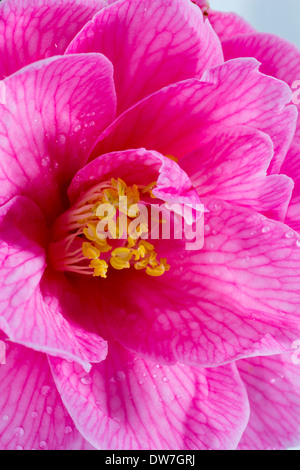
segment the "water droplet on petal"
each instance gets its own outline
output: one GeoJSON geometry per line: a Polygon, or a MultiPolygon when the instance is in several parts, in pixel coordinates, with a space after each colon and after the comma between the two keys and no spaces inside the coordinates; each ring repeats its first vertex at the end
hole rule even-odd
{"type": "Polygon", "coordinates": [[[74,131],[76,133],[80,131],[82,127],[81,124],[79,124],[75,126],[74,131]]]}
{"type": "Polygon", "coordinates": [[[300,239],[297,239],[296,242],[296,246],[299,247],[300,247],[300,239]]]}
{"type": "Polygon", "coordinates": [[[61,145],[64,145],[66,142],[66,136],[63,134],[59,134],[57,137],[56,142],[61,145]]]}
{"type": "Polygon", "coordinates": [[[50,391],[50,386],[44,385],[46,386],[43,386],[41,390],[41,394],[44,396],[48,396],[48,395],[50,391]]]}
{"type": "Polygon", "coordinates": [[[73,430],[71,426],[66,426],[64,430],[64,433],[67,435],[71,433],[72,433],[73,430]]]}
{"type": "Polygon", "coordinates": [[[118,371],[116,374],[118,380],[121,381],[125,379],[125,377],[126,377],[124,372],[122,371],[118,371]]]}
{"type": "Polygon", "coordinates": [[[15,447],[15,450],[19,450],[20,451],[25,449],[21,446],[19,445],[18,445],[15,447]]]}
{"type": "Polygon", "coordinates": [[[51,406],[47,406],[46,409],[47,414],[51,415],[53,412],[53,408],[51,406]]]}
{"type": "Polygon", "coordinates": [[[3,415],[2,418],[3,421],[8,421],[9,420],[9,416],[7,415],[3,415]]]}
{"type": "Polygon", "coordinates": [[[39,414],[35,411],[34,410],[31,414],[32,419],[33,418],[36,418],[38,415],[39,414]]]}
{"type": "Polygon", "coordinates": [[[92,380],[92,378],[88,375],[84,375],[86,376],[81,377],[80,381],[85,385],[91,384],[92,380]]]}
{"type": "Polygon", "coordinates": [[[40,441],[39,446],[42,450],[46,450],[47,449],[47,445],[46,441],[40,441]]]}
{"type": "Polygon", "coordinates": [[[24,429],[21,427],[16,427],[14,431],[14,436],[18,438],[22,437],[24,434],[24,429]]]}
{"type": "Polygon", "coordinates": [[[268,225],[264,226],[262,229],[262,233],[266,233],[265,234],[269,232],[270,232],[271,229],[270,228],[268,225]]]}
{"type": "Polygon", "coordinates": [[[46,155],[46,156],[43,157],[41,161],[41,165],[44,167],[47,167],[49,165],[50,161],[50,157],[46,155]]]}
{"type": "Polygon", "coordinates": [[[294,231],[291,230],[289,231],[285,234],[285,237],[289,239],[293,238],[295,234],[294,231]]]}

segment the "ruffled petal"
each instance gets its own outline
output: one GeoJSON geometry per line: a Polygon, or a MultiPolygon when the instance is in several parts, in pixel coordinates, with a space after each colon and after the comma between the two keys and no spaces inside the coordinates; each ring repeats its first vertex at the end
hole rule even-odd
{"type": "Polygon", "coordinates": [[[156,181],[156,186],[154,190],[155,196],[163,201],[174,201],[180,203],[200,204],[199,198],[187,174],[177,163],[155,151],[149,151],[142,148],[120,152],[113,152],[108,154],[102,155],[80,169],[74,177],[68,189],[68,193],[71,203],[75,201],[79,196],[98,183],[106,181],[112,178],[121,178],[129,185],[139,184],[137,185],[147,186],[156,181]]]}
{"type": "Polygon", "coordinates": [[[266,357],[260,357],[242,360],[237,362],[237,366],[247,391],[250,405],[250,417],[248,425],[243,435],[238,448],[242,450],[285,450],[289,448],[299,446],[300,442],[300,405],[299,401],[300,387],[299,351],[293,354],[289,354],[266,357]]]}
{"type": "Polygon", "coordinates": [[[285,223],[295,230],[300,232],[300,145],[293,144],[290,149],[284,162],[281,171],[292,178],[295,184],[293,193],[292,198],[289,205],[285,223]]]}
{"type": "Polygon", "coordinates": [[[200,78],[206,69],[223,62],[223,57],[220,43],[208,21],[204,22],[201,11],[188,0],[121,0],[102,10],[83,29],[72,42],[68,48],[67,53],[101,52],[113,63],[115,80],[118,99],[118,112],[121,113],[134,103],[155,91],[171,83],[194,77],[200,78]]]}
{"type": "Polygon", "coordinates": [[[137,357],[116,343],[110,342],[108,358],[100,365],[95,365],[88,377],[77,365],[50,359],[54,378],[63,401],[80,432],[98,449],[225,449],[234,449],[247,423],[249,413],[247,397],[234,364],[214,369],[198,369],[178,364],[172,367],[162,366],[137,357]]]}
{"type": "Polygon", "coordinates": [[[82,436],[78,431],[64,406],[54,383],[46,355],[6,341],[6,364],[0,366],[0,450],[92,450],[93,448],[82,436]]]}
{"type": "Polygon", "coordinates": [[[248,23],[243,18],[236,14],[232,12],[223,12],[219,11],[209,10],[208,14],[208,18],[214,30],[217,34],[220,40],[223,41],[228,38],[249,33],[254,33],[256,29],[248,23]]]}
{"type": "Polygon", "coordinates": [[[267,175],[267,169],[273,157],[273,144],[268,135],[245,126],[238,126],[227,129],[223,129],[216,133],[212,140],[180,160],[180,165],[188,174],[200,197],[210,196],[245,207],[248,207],[271,218],[284,221],[294,186],[293,180],[283,175],[267,175]]]}
{"type": "Polygon", "coordinates": [[[211,140],[220,129],[241,125],[247,125],[262,131],[270,136],[274,144],[274,157],[271,164],[273,173],[281,165],[294,135],[297,116],[296,106],[287,106],[293,96],[287,84],[262,74],[258,71],[259,63],[254,59],[235,59],[205,72],[201,80],[187,80],[162,89],[137,104],[122,115],[100,136],[92,155],[93,157],[111,151],[143,147],[156,150],[163,154],[181,157],[194,150],[202,144],[211,140]]]}
{"type": "Polygon", "coordinates": [[[7,106],[0,106],[0,180],[1,184],[0,195],[0,204],[6,203],[13,196],[19,194],[30,196],[47,215],[47,219],[53,217],[62,210],[64,202],[63,198],[66,187],[77,170],[85,163],[90,149],[98,133],[102,130],[115,118],[115,96],[112,67],[109,61],[100,54],[87,54],[51,58],[29,66],[5,80],[7,106]]]}
{"type": "MultiPolygon", "coordinates": [[[[238,57],[255,57],[261,64],[261,72],[286,82],[293,90],[294,95],[292,101],[294,105],[298,105],[298,112],[300,109],[299,91],[300,85],[300,49],[296,46],[288,41],[272,34],[260,33],[254,33],[225,39],[222,44],[226,60],[238,57]]],[[[300,144],[300,117],[299,115],[295,139],[295,143],[300,144]]]]}
{"type": "Polygon", "coordinates": [[[85,24],[98,11],[107,4],[102,0],[2,0],[0,6],[0,80],[21,68],[33,62],[56,55],[63,54],[69,43],[85,24]]]}

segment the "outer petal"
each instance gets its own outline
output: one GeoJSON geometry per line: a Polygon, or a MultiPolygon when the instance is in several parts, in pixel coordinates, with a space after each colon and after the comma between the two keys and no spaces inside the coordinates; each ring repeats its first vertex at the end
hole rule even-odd
{"type": "Polygon", "coordinates": [[[285,106],[291,101],[291,91],[284,83],[262,74],[258,71],[258,62],[252,58],[230,61],[205,73],[201,81],[195,80],[187,80],[165,88],[157,92],[140,102],[122,115],[104,132],[94,150],[93,156],[111,151],[144,146],[149,149],[154,149],[162,153],[181,157],[211,139],[219,129],[239,125],[247,125],[258,129],[268,134],[273,140],[275,154],[273,168],[280,166],[293,138],[297,114],[295,106],[285,106]]]}
{"type": "Polygon", "coordinates": [[[295,186],[292,198],[288,209],[287,216],[285,221],[287,225],[291,226],[295,230],[300,231],[300,145],[295,144],[291,146],[289,151],[282,167],[282,172],[294,179],[295,186]]]}
{"type": "Polygon", "coordinates": [[[239,445],[239,449],[246,450],[281,450],[298,446],[300,442],[300,405],[299,401],[300,389],[300,370],[299,365],[292,362],[291,354],[277,356],[252,358],[238,361],[237,366],[248,393],[250,408],[250,419],[239,445]]]}
{"type": "Polygon", "coordinates": [[[166,85],[188,78],[201,77],[204,71],[208,68],[223,62],[223,57],[220,44],[208,21],[204,22],[201,11],[188,0],[121,0],[104,9],[97,14],[76,37],[68,48],[66,53],[91,52],[101,52],[109,58],[114,66],[114,74],[118,99],[118,112],[122,112],[135,102],[166,85]]]}
{"type": "Polygon", "coordinates": [[[0,180],[1,184],[0,195],[0,203],[4,203],[17,194],[29,195],[50,217],[62,210],[62,194],[73,175],[85,162],[96,135],[114,119],[115,111],[115,96],[111,63],[100,54],[87,54],[52,58],[37,63],[26,68],[5,80],[7,105],[0,106],[0,180]]]}
{"type": "Polygon", "coordinates": [[[45,355],[11,343],[7,342],[6,365],[0,365],[0,450],[89,450],[93,448],[81,435],[74,426],[73,422],[64,406],[58,393],[45,355]]]}
{"type": "Polygon", "coordinates": [[[212,199],[208,204],[209,211],[204,229],[206,241],[201,251],[187,251],[184,241],[166,240],[153,240],[158,256],[167,258],[171,270],[159,278],[152,278],[144,273],[129,269],[125,276],[120,270],[107,277],[97,290],[97,283],[93,288],[95,299],[90,298],[89,311],[103,336],[114,338],[124,346],[144,356],[162,363],[173,363],[177,360],[194,365],[210,367],[248,356],[276,354],[291,350],[293,341],[298,338],[300,325],[299,310],[300,294],[299,290],[300,254],[296,234],[283,224],[269,220],[253,212],[236,208],[212,199]]]}
{"type": "Polygon", "coordinates": [[[64,53],[67,46],[88,20],[98,11],[107,4],[102,0],[2,0],[0,6],[0,79],[31,63],[47,57],[64,53]]]}
{"type": "Polygon", "coordinates": [[[81,433],[98,449],[235,449],[240,435],[248,421],[248,403],[244,388],[233,364],[215,369],[198,369],[178,364],[171,367],[161,366],[134,356],[131,352],[114,343],[109,343],[109,357],[99,366],[94,366],[89,376],[84,375],[78,367],[66,362],[51,360],[52,369],[58,389],[69,412],[81,433]]]}
{"type": "Polygon", "coordinates": [[[284,220],[294,185],[293,180],[283,175],[275,175],[267,176],[267,170],[273,156],[273,145],[271,139],[265,134],[245,126],[238,126],[233,128],[223,129],[216,133],[212,140],[195,151],[187,155],[180,160],[180,165],[189,175],[194,186],[200,196],[212,196],[225,201],[231,202],[244,207],[249,207],[256,211],[278,220],[284,220]]]}
{"type": "Polygon", "coordinates": [[[211,24],[218,36],[221,41],[234,36],[255,32],[255,28],[248,23],[240,16],[232,12],[225,12],[209,10],[208,17],[211,24]]]}
{"type": "Polygon", "coordinates": [[[40,283],[45,267],[45,253],[40,244],[45,235],[45,225],[42,215],[33,202],[21,196],[1,207],[0,266],[1,274],[0,297],[0,327],[12,341],[23,344],[37,350],[76,361],[82,364],[86,369],[90,368],[89,361],[101,361],[106,355],[106,343],[96,335],[85,333],[78,327],[72,325],[64,318],[60,303],[46,303],[43,294],[40,289],[40,283]]]}
{"type": "MultiPolygon", "coordinates": [[[[254,33],[241,36],[228,38],[222,43],[226,60],[238,57],[254,57],[262,63],[261,72],[275,77],[286,82],[290,86],[292,86],[295,93],[293,103],[298,105],[298,110],[300,110],[299,104],[300,100],[298,100],[300,84],[300,49],[288,41],[270,34],[260,33],[254,33]]],[[[298,120],[297,130],[295,138],[295,142],[300,144],[300,116],[298,120]]]]}

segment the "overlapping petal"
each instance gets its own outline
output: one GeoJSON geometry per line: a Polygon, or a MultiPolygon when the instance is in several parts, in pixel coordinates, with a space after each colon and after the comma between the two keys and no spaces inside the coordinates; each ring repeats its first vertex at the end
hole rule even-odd
{"type": "MultiPolygon", "coordinates": [[[[226,60],[239,57],[255,57],[261,64],[261,72],[286,82],[297,93],[300,87],[300,49],[296,46],[288,41],[271,34],[261,33],[254,33],[228,37],[222,42],[223,49],[226,60]]],[[[295,137],[295,143],[300,143],[300,117],[298,117],[297,131],[295,137]]],[[[296,96],[293,102],[297,107],[299,112],[299,100],[296,96]]]]}
{"type": "Polygon", "coordinates": [[[259,63],[253,59],[236,59],[206,71],[201,80],[188,80],[166,87],[141,101],[118,118],[100,137],[93,152],[93,157],[111,151],[142,147],[156,150],[162,153],[181,157],[199,147],[202,143],[210,141],[221,128],[239,125],[247,125],[262,131],[270,136],[274,144],[274,157],[271,163],[272,172],[280,167],[294,135],[297,113],[295,106],[288,106],[291,100],[292,94],[288,86],[284,83],[262,74],[258,71],[259,63]]]}
{"type": "Polygon", "coordinates": [[[1,450],[90,450],[94,448],[81,435],[77,430],[64,405],[54,383],[46,355],[6,341],[6,364],[0,366],[0,391],[1,395],[0,414],[0,444],[1,450]]]}
{"type": "MultiPolygon", "coordinates": [[[[180,159],[180,166],[190,175],[192,183],[198,192],[199,196],[210,196],[242,206],[250,208],[271,218],[284,221],[294,186],[293,180],[284,175],[267,175],[267,170],[273,157],[273,143],[269,136],[254,129],[244,126],[238,126],[218,131],[211,141],[204,144],[193,152],[180,159]]],[[[294,176],[289,172],[290,177],[294,176]]]]}
{"type": "Polygon", "coordinates": [[[136,356],[116,343],[110,341],[108,358],[102,363],[94,366],[88,376],[78,367],[67,362],[50,359],[54,379],[63,401],[80,432],[98,449],[206,449],[231,449],[235,448],[247,423],[249,414],[247,396],[234,364],[214,369],[199,369],[177,364],[172,367],[161,366],[136,356]]]}
{"type": "Polygon", "coordinates": [[[122,112],[135,102],[171,83],[194,77],[200,77],[207,68],[224,62],[219,40],[213,31],[208,21],[204,22],[201,11],[188,0],[121,0],[102,10],[88,23],[72,42],[66,52],[71,53],[101,52],[110,59],[114,67],[114,75],[118,99],[118,113],[122,112]]]}
{"type": "Polygon", "coordinates": [[[300,406],[299,402],[300,386],[300,369],[298,356],[293,360],[293,355],[287,354],[277,356],[252,358],[240,360],[237,364],[240,375],[246,387],[250,405],[250,417],[248,425],[243,435],[238,448],[242,450],[283,450],[299,445],[300,435],[300,406]]]}
{"type": "Polygon", "coordinates": [[[47,235],[45,222],[41,213],[35,204],[25,197],[16,197],[12,201],[1,207],[0,222],[1,229],[0,242],[1,281],[0,290],[0,326],[10,340],[53,355],[77,361],[87,369],[90,369],[90,361],[96,362],[106,358],[106,343],[97,335],[84,332],[78,327],[70,324],[64,315],[68,313],[68,308],[63,309],[58,297],[54,296],[52,291],[52,302],[44,298],[41,283],[46,265],[46,256],[42,243],[47,235]]]}
{"type": "Polygon", "coordinates": [[[3,81],[6,88],[6,105],[0,105],[0,134],[1,138],[0,149],[0,203],[4,203],[17,194],[29,195],[50,218],[58,214],[64,205],[65,192],[68,184],[75,173],[85,162],[89,151],[97,135],[115,118],[115,95],[111,63],[100,54],[89,54],[53,58],[33,64],[3,81]]]}
{"type": "Polygon", "coordinates": [[[63,54],[69,43],[85,24],[98,11],[107,4],[102,0],[2,0],[0,4],[0,80],[21,68],[33,62],[56,55],[63,54]]]}

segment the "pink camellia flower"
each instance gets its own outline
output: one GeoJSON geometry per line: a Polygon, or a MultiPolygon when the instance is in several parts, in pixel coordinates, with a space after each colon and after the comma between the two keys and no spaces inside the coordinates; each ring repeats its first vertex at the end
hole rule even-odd
{"type": "Polygon", "coordinates": [[[293,102],[293,85],[300,77],[300,52],[290,43],[272,35],[260,34],[236,15],[211,11],[205,1],[175,0],[3,0],[0,5],[0,78],[2,87],[0,113],[0,343],[6,347],[0,370],[0,448],[10,449],[283,449],[300,443],[300,367],[295,349],[300,339],[300,131],[297,108],[293,102]],[[163,204],[164,222],[181,217],[170,210],[171,203],[204,208],[201,213],[193,209],[184,222],[190,229],[201,219],[204,241],[197,249],[187,249],[188,236],[144,239],[149,224],[139,216],[163,204]],[[119,231],[110,239],[101,238],[99,230],[105,205],[113,208],[119,231]],[[138,228],[139,237],[126,233],[130,221],[138,228]]]}

